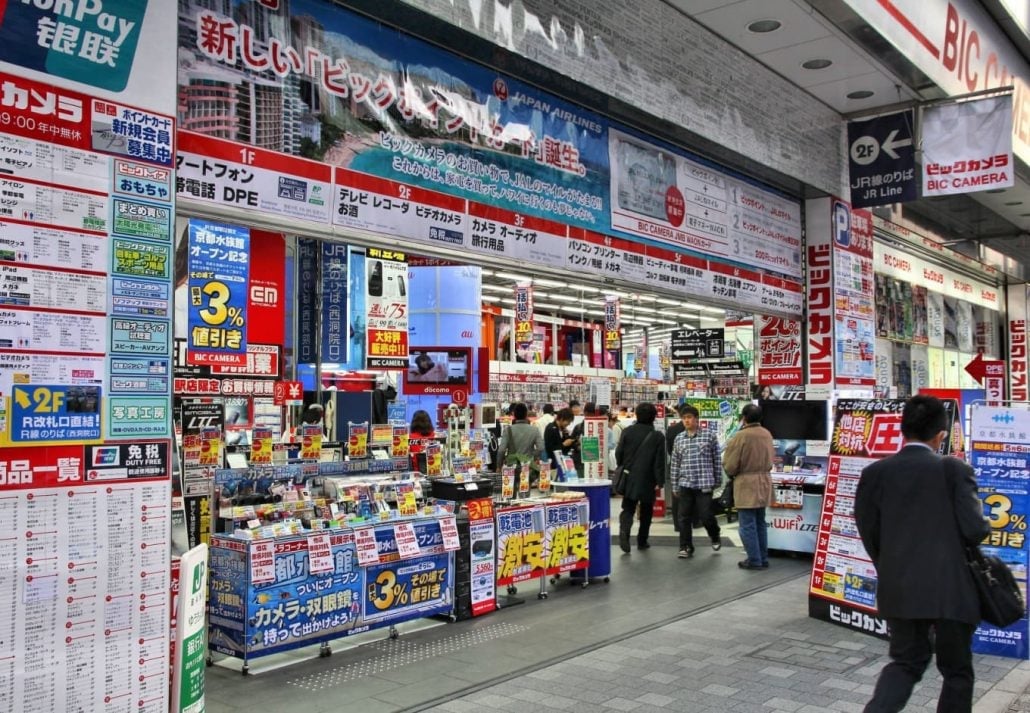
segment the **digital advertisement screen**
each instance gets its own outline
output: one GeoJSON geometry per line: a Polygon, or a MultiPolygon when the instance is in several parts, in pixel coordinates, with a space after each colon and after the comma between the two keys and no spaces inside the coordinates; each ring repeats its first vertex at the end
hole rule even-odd
{"type": "Polygon", "coordinates": [[[430,348],[414,348],[409,349],[409,362],[405,382],[412,384],[433,384],[455,386],[467,386],[470,382],[471,355],[469,349],[432,347],[430,348]]]}

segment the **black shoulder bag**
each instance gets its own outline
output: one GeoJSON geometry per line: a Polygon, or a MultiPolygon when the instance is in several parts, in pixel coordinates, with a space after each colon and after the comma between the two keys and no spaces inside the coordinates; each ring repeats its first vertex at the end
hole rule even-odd
{"type": "MultiPolygon", "coordinates": [[[[998,557],[984,554],[978,545],[965,548],[965,559],[976,588],[980,605],[980,613],[982,620],[999,627],[1009,627],[1026,615],[1026,604],[1013,575],[1006,564],[998,557]]],[[[954,467],[946,460],[946,468],[951,471],[954,467]]]]}
{"type": "Polygon", "coordinates": [[[633,453],[624,459],[623,463],[619,464],[615,471],[613,481],[612,489],[616,494],[621,496],[625,495],[628,483],[630,467],[639,448],[644,446],[651,437],[656,431],[651,431],[644,439],[633,452],[633,453]]]}

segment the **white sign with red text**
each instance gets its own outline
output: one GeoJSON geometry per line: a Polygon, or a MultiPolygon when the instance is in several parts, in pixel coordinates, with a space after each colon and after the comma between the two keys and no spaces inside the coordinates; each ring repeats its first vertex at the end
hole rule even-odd
{"type": "Polygon", "coordinates": [[[807,316],[805,333],[806,355],[805,385],[834,387],[834,325],[833,250],[830,198],[809,199],[806,203],[807,229],[807,316]]]}
{"type": "Polygon", "coordinates": [[[328,165],[209,136],[182,131],[177,133],[177,196],[223,206],[328,224],[333,201],[331,169],[328,165]]]}
{"type": "Polygon", "coordinates": [[[1030,363],[1028,356],[1027,328],[1028,310],[1028,298],[1030,298],[1030,287],[1023,285],[1010,287],[1007,303],[1009,356],[1008,361],[1009,385],[1009,399],[1014,402],[1027,401],[1030,397],[1028,386],[1028,374],[1030,363]]]}
{"type": "Polygon", "coordinates": [[[1015,174],[1012,152],[1012,95],[1005,95],[957,103],[935,105],[923,109],[921,128],[923,156],[923,197],[938,196],[1006,188],[1014,185],[1015,174]]]}
{"type": "Polygon", "coordinates": [[[926,287],[930,292],[942,293],[993,310],[1000,311],[1002,303],[1001,291],[993,285],[976,281],[959,272],[941,267],[891,246],[876,242],[874,246],[873,262],[875,272],[885,274],[913,285],[926,287]]]}

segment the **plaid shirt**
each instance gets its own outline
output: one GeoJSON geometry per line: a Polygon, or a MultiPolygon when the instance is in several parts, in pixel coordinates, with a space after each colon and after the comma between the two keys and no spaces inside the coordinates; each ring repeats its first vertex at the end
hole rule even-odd
{"type": "Polygon", "coordinates": [[[673,482],[677,488],[690,488],[702,490],[712,490],[722,481],[722,472],[719,443],[716,435],[700,427],[692,436],[685,431],[676,437],[673,448],[670,473],[673,482]]]}

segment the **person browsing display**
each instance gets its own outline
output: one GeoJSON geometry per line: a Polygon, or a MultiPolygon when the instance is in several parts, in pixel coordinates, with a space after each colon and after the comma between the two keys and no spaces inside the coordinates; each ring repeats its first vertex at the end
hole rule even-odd
{"type": "Polygon", "coordinates": [[[545,450],[551,461],[552,468],[561,473],[558,469],[562,467],[558,460],[560,456],[570,454],[574,441],[567,430],[573,421],[574,416],[570,408],[562,408],[555,415],[555,420],[546,426],[544,441],[545,450]]]}

